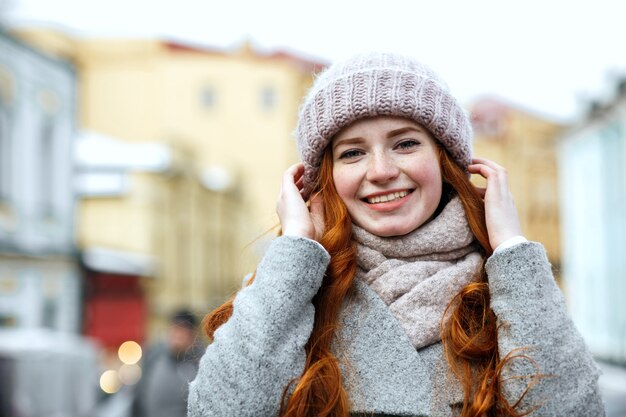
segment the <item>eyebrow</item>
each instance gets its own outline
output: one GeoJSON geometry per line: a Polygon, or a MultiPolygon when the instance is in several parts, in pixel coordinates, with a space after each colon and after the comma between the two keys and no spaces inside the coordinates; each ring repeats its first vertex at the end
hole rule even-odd
{"type": "Polygon", "coordinates": [[[402,134],[407,132],[412,131],[419,133],[425,133],[424,130],[417,127],[411,126],[407,126],[397,129],[393,130],[387,133],[387,138],[391,138],[402,134]]]}
{"type": "Polygon", "coordinates": [[[365,140],[361,137],[355,137],[351,138],[344,139],[337,141],[333,141],[332,146],[333,151],[338,145],[349,144],[359,143],[365,140]]]}
{"type": "MultiPolygon", "coordinates": [[[[424,130],[417,127],[411,126],[408,126],[396,129],[387,132],[386,136],[388,139],[405,133],[411,131],[419,133],[425,133],[424,130]]],[[[364,139],[361,137],[354,137],[352,138],[343,139],[332,144],[332,149],[335,149],[338,145],[343,144],[352,144],[362,142],[364,139]]]]}

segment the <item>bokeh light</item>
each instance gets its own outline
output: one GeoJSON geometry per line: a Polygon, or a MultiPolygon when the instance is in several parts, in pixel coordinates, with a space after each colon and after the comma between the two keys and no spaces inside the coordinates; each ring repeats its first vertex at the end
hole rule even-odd
{"type": "Polygon", "coordinates": [[[126,341],[119,346],[118,352],[118,356],[121,361],[125,364],[130,365],[136,364],[140,360],[142,356],[142,350],[140,345],[134,341],[126,341]]]}
{"type": "Polygon", "coordinates": [[[118,373],[119,379],[123,384],[128,385],[134,385],[140,380],[142,375],[142,371],[140,366],[136,364],[125,364],[120,367],[118,373]]]}
{"type": "Polygon", "coordinates": [[[120,379],[119,379],[117,371],[113,370],[107,370],[101,375],[100,380],[100,387],[104,392],[108,394],[112,394],[116,392],[120,389],[121,385],[120,379]]]}

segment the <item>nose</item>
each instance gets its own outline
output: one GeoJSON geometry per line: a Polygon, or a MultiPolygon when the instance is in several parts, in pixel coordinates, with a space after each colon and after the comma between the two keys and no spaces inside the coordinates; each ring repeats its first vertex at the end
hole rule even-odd
{"type": "Polygon", "coordinates": [[[394,179],[398,176],[400,171],[392,157],[384,152],[377,152],[371,155],[368,167],[367,178],[368,181],[376,183],[384,183],[394,179]]]}

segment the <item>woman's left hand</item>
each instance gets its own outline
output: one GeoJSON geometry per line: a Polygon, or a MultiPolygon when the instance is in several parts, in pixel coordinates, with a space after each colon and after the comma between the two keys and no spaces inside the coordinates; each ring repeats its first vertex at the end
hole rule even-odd
{"type": "Polygon", "coordinates": [[[506,169],[492,161],[484,158],[472,158],[472,164],[468,166],[468,171],[472,174],[479,174],[487,180],[486,188],[477,187],[482,194],[485,204],[485,210],[486,222],[490,243],[493,249],[497,248],[500,244],[512,237],[517,236],[522,234],[518,215],[508,184],[508,177],[506,169]]]}

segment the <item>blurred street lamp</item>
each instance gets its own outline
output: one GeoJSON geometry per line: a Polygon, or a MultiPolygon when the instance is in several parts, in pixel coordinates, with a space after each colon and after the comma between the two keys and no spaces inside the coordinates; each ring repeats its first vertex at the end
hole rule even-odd
{"type": "Polygon", "coordinates": [[[137,343],[133,341],[126,341],[119,346],[118,352],[118,356],[121,361],[125,364],[130,365],[136,364],[141,359],[142,355],[142,350],[141,346],[137,343]]]}
{"type": "Polygon", "coordinates": [[[100,386],[103,391],[108,394],[112,394],[118,391],[121,386],[121,382],[118,376],[118,372],[114,370],[107,370],[101,375],[100,380],[100,386]]]}
{"type": "Polygon", "coordinates": [[[125,385],[134,385],[140,380],[142,375],[142,371],[139,365],[135,364],[129,365],[130,364],[125,364],[120,367],[118,372],[119,380],[125,385]]]}

